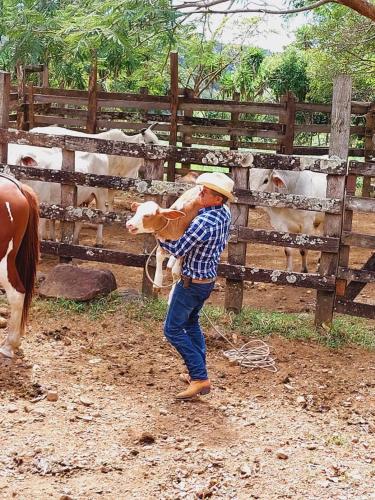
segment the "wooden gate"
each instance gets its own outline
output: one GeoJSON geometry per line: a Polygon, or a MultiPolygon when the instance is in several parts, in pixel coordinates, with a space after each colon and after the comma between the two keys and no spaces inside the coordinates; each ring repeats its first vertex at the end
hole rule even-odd
{"type": "Polygon", "coordinates": [[[375,305],[356,301],[355,300],[367,284],[375,282],[375,236],[370,234],[363,234],[352,232],[352,215],[354,210],[356,212],[375,213],[375,198],[362,198],[354,196],[355,186],[355,180],[357,176],[362,176],[364,180],[375,176],[375,162],[363,162],[351,161],[349,164],[348,175],[346,181],[345,215],[340,247],[340,263],[337,275],[336,290],[337,294],[336,298],[335,311],[341,313],[375,319],[375,305]],[[373,252],[364,264],[361,269],[354,269],[349,267],[349,248],[356,247],[371,249],[373,252]]]}

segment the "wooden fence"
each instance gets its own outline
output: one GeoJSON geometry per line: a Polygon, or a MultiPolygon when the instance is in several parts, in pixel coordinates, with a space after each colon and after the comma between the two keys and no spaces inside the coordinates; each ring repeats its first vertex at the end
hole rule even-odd
{"type": "MultiPolygon", "coordinates": [[[[171,78],[169,95],[150,95],[145,87],[137,94],[104,92],[97,89],[95,64],[91,71],[88,91],[69,90],[48,88],[46,78],[42,86],[26,85],[24,76],[22,85],[18,85],[18,91],[22,93],[17,101],[17,91],[15,87],[11,107],[10,126],[25,130],[36,126],[59,125],[69,128],[79,128],[91,132],[112,128],[120,128],[130,133],[138,131],[148,122],[158,122],[157,130],[159,135],[171,145],[220,147],[235,150],[242,148],[277,152],[283,154],[314,155],[326,155],[329,151],[332,105],[300,102],[289,92],[281,98],[279,103],[261,103],[240,101],[237,93],[233,94],[233,99],[223,100],[198,98],[194,96],[191,89],[178,88],[178,62],[176,53],[170,53],[171,78]],[[326,145],[299,146],[297,137],[302,134],[309,136],[327,135],[326,145]],[[222,116],[210,117],[211,112],[222,116]]],[[[351,101],[349,105],[351,112],[350,136],[352,144],[355,139],[363,139],[363,147],[349,147],[348,155],[364,157],[368,162],[375,153],[375,147],[372,139],[375,133],[375,103],[351,101]]],[[[168,180],[174,180],[175,165],[172,159],[168,164],[168,180]]],[[[365,181],[364,197],[369,195],[370,181],[365,181]]]]}
{"type": "MultiPolygon", "coordinates": [[[[87,185],[141,193],[158,197],[162,195],[180,195],[185,186],[163,181],[163,162],[176,162],[228,168],[234,180],[237,202],[231,205],[233,219],[237,224],[231,228],[231,237],[228,250],[228,262],[219,264],[219,275],[226,279],[225,308],[239,312],[242,306],[244,281],[264,282],[317,289],[316,325],[330,324],[335,307],[338,311],[375,318],[375,306],[353,305],[353,283],[364,283],[374,281],[373,265],[374,259],[360,273],[348,268],[346,258],[348,245],[361,243],[374,249],[374,237],[356,236],[351,233],[351,227],[343,225],[343,213],[355,210],[375,211],[374,200],[356,199],[352,196],[345,198],[345,185],[353,175],[375,175],[372,164],[351,164],[350,176],[347,176],[347,164],[346,160],[350,130],[350,88],[347,78],[337,82],[333,109],[330,153],[343,159],[300,158],[295,156],[261,153],[242,153],[235,150],[230,151],[169,146],[146,146],[79,137],[30,134],[23,131],[12,131],[8,129],[9,107],[4,96],[9,100],[9,79],[6,74],[1,74],[0,99],[0,148],[3,164],[0,168],[14,173],[16,177],[62,183],[62,207],[45,205],[41,207],[41,216],[62,220],[62,238],[60,242],[42,242],[42,252],[69,258],[75,258],[120,264],[143,268],[147,255],[134,255],[130,253],[72,245],[73,223],[79,220],[100,223],[124,225],[127,215],[75,207],[76,185],[87,185]],[[292,170],[308,170],[327,173],[327,199],[306,198],[296,195],[250,192],[248,183],[249,171],[253,167],[292,170]],[[320,237],[251,229],[247,227],[248,208],[255,205],[260,206],[285,207],[326,212],[325,237],[320,237]],[[298,273],[269,269],[256,269],[246,266],[246,248],[248,242],[318,250],[322,252],[320,273],[298,273]],[[74,173],[74,151],[85,151],[145,158],[147,179],[133,179],[74,173]],[[63,152],[63,163],[61,171],[11,166],[5,165],[6,144],[15,143],[49,147],[60,147],[63,152]]],[[[151,294],[149,283],[144,274],[143,293],[151,294]]],[[[150,250],[151,240],[145,236],[145,253],[150,250]]]]}

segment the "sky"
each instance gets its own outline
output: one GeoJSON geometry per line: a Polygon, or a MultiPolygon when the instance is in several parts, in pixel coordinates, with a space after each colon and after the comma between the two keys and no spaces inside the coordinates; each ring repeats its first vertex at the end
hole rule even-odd
{"type": "MultiPolygon", "coordinates": [[[[275,52],[281,52],[285,46],[293,42],[295,38],[294,34],[298,27],[308,22],[308,14],[301,13],[287,19],[283,16],[279,15],[264,15],[250,13],[252,14],[240,14],[232,16],[228,26],[225,30],[220,41],[227,43],[233,42],[235,38],[241,23],[246,17],[251,18],[258,17],[262,17],[262,22],[259,28],[260,34],[252,37],[248,39],[249,45],[257,46],[275,52]]],[[[267,6],[276,10],[285,7],[283,0],[267,0],[267,6]]],[[[218,15],[210,17],[210,24],[212,30],[220,23],[221,18],[223,17],[218,15]]]]}

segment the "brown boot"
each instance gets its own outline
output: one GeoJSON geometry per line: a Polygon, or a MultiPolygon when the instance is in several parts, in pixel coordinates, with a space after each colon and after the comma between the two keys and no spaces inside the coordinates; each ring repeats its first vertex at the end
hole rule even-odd
{"type": "Polygon", "coordinates": [[[176,399],[182,400],[186,400],[191,399],[200,394],[204,395],[209,393],[211,389],[211,385],[209,379],[205,380],[195,380],[191,381],[187,389],[184,391],[176,395],[176,399]]]}

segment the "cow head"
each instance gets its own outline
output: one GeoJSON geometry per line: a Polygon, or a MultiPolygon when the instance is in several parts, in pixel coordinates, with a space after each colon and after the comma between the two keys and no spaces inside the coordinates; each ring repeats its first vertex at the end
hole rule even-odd
{"type": "Polygon", "coordinates": [[[286,180],[283,171],[266,169],[259,168],[255,168],[250,170],[250,189],[254,191],[269,192],[283,192],[286,187],[286,180]]]}
{"type": "Polygon", "coordinates": [[[161,208],[158,204],[152,201],[141,203],[132,202],[131,209],[135,213],[133,217],[126,222],[126,227],[131,234],[151,233],[155,233],[164,228],[169,220],[175,220],[185,216],[184,212],[178,210],[161,208]]]}

